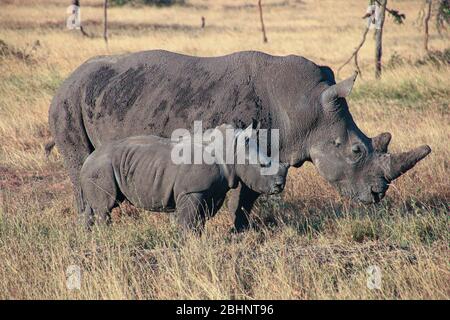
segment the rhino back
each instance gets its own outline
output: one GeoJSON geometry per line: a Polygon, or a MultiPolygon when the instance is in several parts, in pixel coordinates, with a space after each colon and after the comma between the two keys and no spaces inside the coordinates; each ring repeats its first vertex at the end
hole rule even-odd
{"type": "Polygon", "coordinates": [[[314,109],[300,114],[300,104],[307,108],[311,101],[310,93],[319,83],[324,81],[324,75],[320,67],[308,60],[297,56],[277,57],[258,52],[240,52],[226,56],[209,58],[194,57],[162,51],[148,51],[118,56],[92,58],[71,76],[77,80],[77,84],[72,86],[72,95],[77,96],[80,102],[83,121],[89,139],[95,148],[106,142],[134,135],[152,134],[169,138],[174,129],[179,128],[191,129],[195,120],[202,120],[205,129],[224,123],[230,123],[239,128],[243,128],[254,119],[260,121],[263,128],[277,128],[281,130],[281,148],[288,144],[291,137],[299,138],[292,132],[297,132],[299,120],[301,126],[307,127],[313,122],[304,117],[314,118],[314,109]]]}

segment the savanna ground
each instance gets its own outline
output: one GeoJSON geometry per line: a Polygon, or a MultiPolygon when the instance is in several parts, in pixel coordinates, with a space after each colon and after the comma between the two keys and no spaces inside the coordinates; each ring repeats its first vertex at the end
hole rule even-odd
{"type": "MultiPolygon", "coordinates": [[[[225,208],[209,223],[205,234],[182,241],[175,225],[167,215],[137,211],[124,207],[115,213],[113,226],[86,233],[77,223],[70,183],[57,150],[46,159],[42,146],[50,139],[47,121],[48,107],[54,92],[71,71],[91,56],[161,48],[192,55],[215,56],[242,50],[259,50],[278,55],[297,54],[336,69],[350,54],[359,41],[364,27],[361,17],[366,9],[366,1],[266,0],[264,15],[269,43],[263,44],[256,1],[210,1],[188,0],[186,5],[167,8],[125,6],[110,8],[110,40],[108,49],[101,37],[102,1],[82,0],[82,20],[90,38],[64,28],[67,1],[2,0],[0,4],[0,38],[6,43],[0,53],[0,299],[45,298],[70,299],[151,298],[326,299],[345,298],[366,299],[449,298],[448,217],[450,194],[449,161],[449,123],[450,72],[448,63],[434,63],[424,57],[421,32],[416,20],[423,1],[390,0],[391,6],[406,14],[405,25],[396,25],[388,16],[384,36],[384,73],[380,82],[373,79],[374,44],[371,33],[359,56],[363,73],[348,100],[354,117],[362,130],[371,136],[387,130],[393,134],[392,151],[404,150],[426,143],[432,147],[433,153],[404,176],[395,181],[382,204],[370,207],[360,206],[340,197],[317,173],[311,164],[290,171],[287,189],[281,196],[262,199],[257,203],[255,223],[259,228],[240,235],[230,235],[231,218],[225,208]],[[69,290],[66,286],[66,269],[71,265],[79,265],[82,271],[81,290],[69,290]],[[368,266],[379,266],[382,278],[381,288],[373,290],[367,288],[368,266]],[[206,16],[206,29],[199,29],[201,16],[206,16]]],[[[432,23],[430,44],[432,49],[442,51],[449,46],[448,34],[439,37],[432,23]]],[[[348,76],[354,68],[351,64],[341,71],[340,78],[348,76]]]]}

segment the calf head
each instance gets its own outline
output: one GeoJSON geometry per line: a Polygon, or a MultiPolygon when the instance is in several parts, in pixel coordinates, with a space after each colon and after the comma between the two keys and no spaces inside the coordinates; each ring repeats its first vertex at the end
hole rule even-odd
{"type": "Polygon", "coordinates": [[[356,78],[356,74],[351,77],[339,83],[328,87],[320,93],[317,105],[321,110],[316,129],[309,134],[308,140],[309,156],[321,175],[339,190],[342,194],[365,203],[375,203],[380,201],[384,196],[391,182],[410,169],[419,161],[428,155],[431,151],[430,147],[425,145],[404,153],[394,154],[388,153],[388,145],[392,136],[388,133],[383,133],[371,139],[366,136],[356,125],[350,113],[345,98],[350,92],[356,78]]]}
{"type": "Polygon", "coordinates": [[[237,158],[235,162],[235,168],[236,176],[247,186],[251,189],[257,192],[267,194],[273,194],[280,193],[284,188],[289,165],[272,161],[267,155],[266,150],[260,150],[257,141],[259,127],[254,123],[243,131],[237,131],[235,138],[235,154],[237,158]],[[243,151],[244,159],[239,159],[239,148],[243,151]]]}
{"type": "MultiPolygon", "coordinates": [[[[222,125],[216,128],[212,135],[220,132],[223,138],[225,147],[224,154],[217,152],[218,148],[215,149],[215,153],[216,161],[222,164],[222,169],[231,186],[235,186],[237,181],[240,181],[248,187],[257,192],[267,194],[275,194],[281,192],[284,188],[289,165],[273,161],[267,155],[266,150],[260,150],[257,141],[258,132],[259,128],[254,123],[244,130],[236,129],[230,125],[222,125]],[[233,134],[229,136],[225,131],[230,129],[233,134]],[[229,163],[224,159],[230,159],[227,155],[231,155],[231,160],[229,163]]],[[[210,138],[205,139],[210,141],[210,138]]]]}

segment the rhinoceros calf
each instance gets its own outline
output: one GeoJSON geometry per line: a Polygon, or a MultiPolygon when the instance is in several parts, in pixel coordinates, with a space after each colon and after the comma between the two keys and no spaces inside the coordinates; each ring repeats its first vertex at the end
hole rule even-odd
{"type": "MultiPolygon", "coordinates": [[[[250,150],[251,144],[246,145],[249,151],[245,156],[245,163],[236,163],[236,145],[240,135],[246,134],[247,139],[251,139],[252,126],[244,130],[237,130],[230,147],[220,154],[214,152],[215,149],[206,150],[214,161],[210,164],[177,163],[171,160],[172,152],[178,142],[168,139],[150,135],[144,136],[135,136],[107,143],[95,150],[86,160],[81,170],[81,190],[87,202],[85,210],[86,223],[88,228],[94,224],[94,215],[106,222],[110,222],[110,211],[126,198],[137,207],[153,211],[177,211],[177,220],[186,229],[201,229],[204,225],[206,218],[215,214],[222,205],[227,191],[238,186],[238,182],[241,181],[258,193],[273,194],[281,192],[284,188],[288,165],[279,165],[275,175],[262,175],[261,168],[267,166],[270,160],[260,153],[256,164],[248,164],[250,151],[258,152],[257,148],[250,150]],[[233,152],[233,164],[225,163],[226,152],[233,152]]],[[[230,126],[220,126],[216,130],[224,130],[230,126]]]]}

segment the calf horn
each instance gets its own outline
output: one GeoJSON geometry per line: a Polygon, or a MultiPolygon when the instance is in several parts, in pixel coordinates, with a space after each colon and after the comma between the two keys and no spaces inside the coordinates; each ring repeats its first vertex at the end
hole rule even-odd
{"type": "Polygon", "coordinates": [[[388,151],[388,146],[391,140],[392,136],[390,133],[386,132],[385,132],[373,138],[372,139],[372,143],[374,150],[378,152],[385,153],[388,151]]]}
{"type": "Polygon", "coordinates": [[[391,181],[397,178],[415,166],[415,164],[427,156],[431,152],[431,148],[427,145],[423,145],[410,151],[397,154],[390,155],[390,165],[386,168],[385,172],[385,176],[388,181],[391,181]]]}

